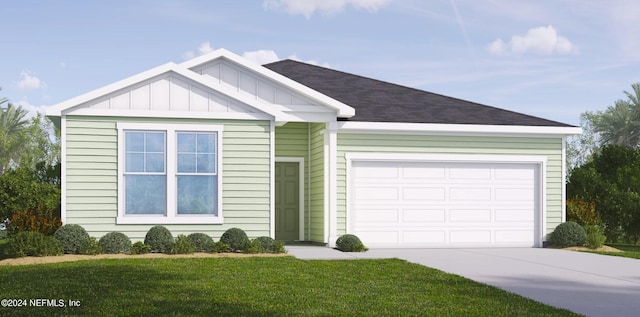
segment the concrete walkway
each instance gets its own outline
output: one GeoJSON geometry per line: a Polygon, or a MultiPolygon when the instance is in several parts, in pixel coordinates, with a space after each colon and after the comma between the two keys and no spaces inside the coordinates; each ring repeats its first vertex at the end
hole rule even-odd
{"type": "Polygon", "coordinates": [[[301,259],[365,259],[398,258],[469,278],[476,281],[487,284],[554,306],[563,308],[589,316],[640,316],[640,260],[570,251],[538,248],[466,249],[373,249],[363,253],[344,253],[327,247],[311,246],[286,246],[290,254],[301,259]]]}

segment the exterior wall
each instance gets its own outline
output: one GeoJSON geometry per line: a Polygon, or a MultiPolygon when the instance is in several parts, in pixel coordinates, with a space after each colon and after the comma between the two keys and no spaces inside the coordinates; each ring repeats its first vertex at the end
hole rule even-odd
{"type": "Polygon", "coordinates": [[[310,124],[306,123],[288,123],[283,126],[275,128],[275,157],[300,157],[304,158],[304,189],[305,197],[301,197],[304,201],[304,224],[305,239],[310,239],[309,228],[310,221],[309,204],[309,152],[310,154],[309,144],[310,124]]]}
{"type": "Polygon", "coordinates": [[[346,163],[345,154],[350,152],[407,153],[462,154],[511,155],[542,155],[547,156],[546,197],[547,201],[546,212],[546,234],[552,232],[555,227],[562,222],[562,189],[564,185],[562,181],[562,138],[540,138],[461,136],[447,136],[380,134],[344,134],[338,134],[337,173],[338,180],[337,191],[338,236],[346,233],[346,163]]]}
{"type": "Polygon", "coordinates": [[[223,183],[222,190],[224,225],[165,225],[174,235],[201,232],[218,239],[224,231],[232,227],[240,227],[251,237],[269,235],[270,221],[270,121],[174,119],[126,118],[75,116],[66,116],[66,122],[66,153],[64,170],[66,174],[66,223],[73,223],[82,225],[90,235],[99,238],[110,231],[119,231],[124,233],[134,241],[143,240],[146,233],[152,225],[116,225],[118,189],[117,178],[117,137],[116,122],[179,123],[184,124],[193,123],[224,124],[223,136],[222,171],[223,183]]]}
{"type": "Polygon", "coordinates": [[[310,150],[311,150],[310,165],[311,189],[310,187],[311,223],[311,241],[325,243],[325,182],[324,178],[325,168],[324,145],[325,131],[325,123],[315,123],[311,125],[310,150]]]}

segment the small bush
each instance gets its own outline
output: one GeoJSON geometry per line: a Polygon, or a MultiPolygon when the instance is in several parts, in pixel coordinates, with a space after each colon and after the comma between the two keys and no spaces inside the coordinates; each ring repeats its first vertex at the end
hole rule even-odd
{"type": "Polygon", "coordinates": [[[183,234],[179,234],[176,239],[171,250],[172,255],[173,254],[191,254],[195,252],[195,247],[191,239],[185,235],[183,234]]]}
{"type": "Polygon", "coordinates": [[[350,234],[345,234],[337,239],[336,244],[337,249],[344,252],[363,252],[368,250],[357,236],[350,234]]]}
{"type": "Polygon", "coordinates": [[[266,250],[264,250],[260,241],[256,239],[252,239],[247,242],[243,248],[243,252],[245,253],[252,254],[262,253],[266,250]]]}
{"type": "Polygon", "coordinates": [[[275,240],[270,237],[266,236],[262,236],[255,239],[260,242],[263,252],[270,252],[272,246],[275,240]]]}
{"type": "Polygon", "coordinates": [[[124,234],[120,232],[111,232],[104,235],[99,241],[104,253],[111,254],[126,253],[130,251],[132,244],[129,238],[124,234]]]}
{"type": "Polygon", "coordinates": [[[102,248],[100,244],[96,238],[94,237],[89,237],[89,238],[83,241],[80,246],[79,251],[80,254],[89,255],[94,255],[101,254],[102,252],[102,248]]]}
{"type": "Polygon", "coordinates": [[[234,251],[242,250],[249,239],[245,232],[241,229],[237,228],[231,228],[224,232],[220,239],[224,243],[228,245],[231,251],[236,252],[234,251]]]}
{"type": "Polygon", "coordinates": [[[586,246],[592,249],[596,249],[602,247],[606,241],[606,237],[604,234],[604,230],[599,226],[595,225],[583,226],[586,234],[586,246]]]}
{"type": "Polygon", "coordinates": [[[89,238],[89,236],[85,229],[79,225],[75,224],[67,224],[62,226],[55,232],[54,236],[59,240],[63,247],[65,253],[70,254],[77,254],[80,252],[80,248],[83,242],[89,238]]]}
{"type": "Polygon", "coordinates": [[[166,227],[159,225],[157,225],[151,228],[150,228],[145,237],[144,243],[151,246],[151,252],[155,252],[170,253],[172,249],[174,243],[174,239],[170,231],[166,227]]]}
{"type": "Polygon", "coordinates": [[[188,236],[188,237],[192,242],[195,248],[196,253],[197,252],[210,252],[213,250],[213,246],[214,244],[213,239],[209,236],[203,233],[193,233],[188,236]]]}
{"type": "Polygon", "coordinates": [[[55,210],[46,210],[42,206],[31,211],[24,211],[14,212],[10,217],[7,228],[10,234],[16,234],[25,231],[37,231],[47,235],[53,235],[62,225],[61,219],[55,216],[56,212],[55,210]]]}
{"type": "Polygon", "coordinates": [[[134,255],[139,254],[145,254],[150,252],[152,247],[140,241],[137,241],[131,246],[130,253],[134,255]]]}
{"type": "Polygon", "coordinates": [[[219,253],[230,252],[231,250],[228,244],[225,243],[221,241],[217,241],[219,242],[214,243],[212,248],[212,252],[217,253],[219,253]]]}
{"type": "Polygon", "coordinates": [[[285,246],[284,241],[280,240],[275,240],[271,246],[269,250],[269,252],[277,254],[283,253],[287,253],[287,251],[284,246],[285,246]]]}
{"type": "Polygon", "coordinates": [[[39,232],[33,231],[23,231],[11,237],[8,242],[7,255],[11,257],[40,256],[62,255],[64,252],[61,242],[52,236],[47,236],[39,232]]]}
{"type": "Polygon", "coordinates": [[[581,200],[577,196],[571,199],[567,199],[566,204],[567,220],[575,222],[583,226],[594,225],[598,225],[602,222],[600,216],[598,213],[594,202],[589,202],[581,200]]]}
{"type": "Polygon", "coordinates": [[[7,230],[0,230],[0,240],[3,239],[4,239],[8,238],[8,234],[7,230]]]}
{"type": "Polygon", "coordinates": [[[549,238],[551,244],[558,247],[583,246],[586,240],[586,234],[584,229],[580,225],[575,222],[567,221],[557,226],[551,234],[549,238]]]}

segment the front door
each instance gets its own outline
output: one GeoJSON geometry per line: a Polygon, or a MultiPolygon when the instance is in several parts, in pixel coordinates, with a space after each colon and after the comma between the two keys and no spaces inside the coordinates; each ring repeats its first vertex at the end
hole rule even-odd
{"type": "Polygon", "coordinates": [[[275,176],[275,193],[276,197],[275,204],[276,211],[275,216],[275,236],[277,240],[290,241],[299,240],[299,204],[300,200],[299,193],[299,163],[293,162],[276,162],[275,167],[276,171],[275,176]]]}

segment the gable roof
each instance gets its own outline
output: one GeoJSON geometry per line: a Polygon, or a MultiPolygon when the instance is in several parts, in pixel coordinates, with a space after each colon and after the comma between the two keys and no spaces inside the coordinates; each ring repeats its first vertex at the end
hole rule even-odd
{"type": "Polygon", "coordinates": [[[352,74],[287,59],[269,64],[263,66],[355,108],[355,116],[341,120],[352,121],[403,123],[462,124],[487,125],[502,125],[560,127],[572,127],[571,125],[459,99],[352,74]]]}

